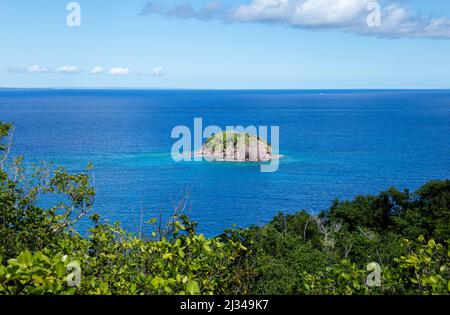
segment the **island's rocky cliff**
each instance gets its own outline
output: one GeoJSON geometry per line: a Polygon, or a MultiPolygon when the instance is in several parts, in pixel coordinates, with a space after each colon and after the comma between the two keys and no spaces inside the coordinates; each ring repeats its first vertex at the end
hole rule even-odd
{"type": "Polygon", "coordinates": [[[273,158],[278,158],[278,155],[273,155],[271,146],[264,140],[256,136],[246,133],[242,133],[234,131],[224,131],[226,132],[219,133],[207,139],[201,150],[196,153],[208,159],[219,161],[227,161],[242,162],[249,161],[254,162],[265,161],[269,161],[273,158]]]}

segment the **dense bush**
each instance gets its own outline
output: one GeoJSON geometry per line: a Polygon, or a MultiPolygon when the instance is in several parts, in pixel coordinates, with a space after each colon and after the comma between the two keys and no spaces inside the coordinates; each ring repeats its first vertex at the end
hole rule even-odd
{"type": "Polygon", "coordinates": [[[196,226],[178,207],[166,227],[162,228],[160,220],[152,219],[145,223],[154,226],[154,232],[147,236],[131,234],[121,228],[120,223],[110,224],[103,221],[93,210],[95,191],[91,181],[91,165],[81,174],[72,174],[63,168],[43,164],[24,169],[21,158],[8,159],[11,124],[0,123],[0,294],[450,294],[450,255],[448,243],[450,236],[450,180],[429,182],[414,193],[392,189],[375,196],[359,196],[351,201],[335,201],[330,208],[316,216],[303,211],[291,215],[279,214],[267,225],[240,230],[231,229],[214,238],[207,238],[196,232],[196,226]],[[84,238],[73,227],[78,221],[91,219],[90,229],[84,238]],[[52,200],[55,206],[48,208],[38,207],[38,201],[44,196],[52,200]]]}
{"type": "Polygon", "coordinates": [[[415,193],[401,192],[391,189],[376,196],[358,196],[354,200],[341,202],[335,201],[328,210],[313,216],[304,211],[291,215],[279,215],[270,223],[262,227],[256,227],[242,231],[246,239],[252,241],[248,260],[252,261],[256,274],[257,281],[252,282],[251,292],[262,294],[408,294],[448,294],[450,282],[450,255],[448,243],[450,236],[450,180],[428,182],[415,193]],[[377,263],[381,269],[381,285],[376,287],[369,287],[364,284],[369,273],[366,267],[371,263],[377,263]]]}

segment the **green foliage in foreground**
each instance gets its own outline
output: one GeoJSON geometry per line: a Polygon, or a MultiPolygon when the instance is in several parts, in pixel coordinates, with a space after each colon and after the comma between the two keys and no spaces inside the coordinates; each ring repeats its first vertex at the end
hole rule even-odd
{"type": "Polygon", "coordinates": [[[10,124],[0,124],[0,294],[450,294],[450,181],[436,181],[428,183],[414,193],[392,189],[375,196],[358,196],[353,201],[334,202],[328,210],[313,216],[304,211],[291,215],[278,214],[268,225],[240,230],[231,229],[214,238],[207,238],[196,232],[196,226],[178,208],[165,228],[154,218],[146,223],[154,226],[154,232],[146,237],[129,233],[116,224],[105,223],[93,211],[95,192],[91,179],[92,165],[82,174],[71,174],[64,169],[43,164],[27,168],[22,167],[22,158],[8,160],[10,124]],[[80,236],[73,227],[79,220],[92,220],[87,237],[80,236]],[[38,200],[43,196],[54,199],[54,206],[47,209],[38,206],[38,200]]]}

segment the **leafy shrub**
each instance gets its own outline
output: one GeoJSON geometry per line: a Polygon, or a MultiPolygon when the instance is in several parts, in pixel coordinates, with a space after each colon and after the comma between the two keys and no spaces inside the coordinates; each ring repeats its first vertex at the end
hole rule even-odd
{"type": "Polygon", "coordinates": [[[16,259],[8,259],[6,266],[0,264],[0,294],[8,294],[12,295],[27,294],[37,295],[48,294],[61,294],[66,295],[75,293],[77,289],[68,287],[66,281],[66,267],[69,262],[68,257],[60,253],[53,256],[47,256],[41,252],[36,252],[32,253],[28,251],[22,251],[16,259]]]}

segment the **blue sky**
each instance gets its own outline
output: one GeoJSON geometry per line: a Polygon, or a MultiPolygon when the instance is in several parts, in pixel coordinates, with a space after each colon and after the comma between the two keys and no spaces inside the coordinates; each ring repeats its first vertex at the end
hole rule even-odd
{"type": "Polygon", "coordinates": [[[0,87],[124,87],[147,88],[287,88],[303,89],[319,88],[450,88],[450,2],[441,0],[414,1],[394,0],[379,1],[381,12],[381,26],[367,29],[366,17],[369,13],[366,8],[368,0],[285,0],[195,1],[79,0],[81,11],[81,27],[69,27],[66,22],[68,0],[0,0],[0,87]]]}

